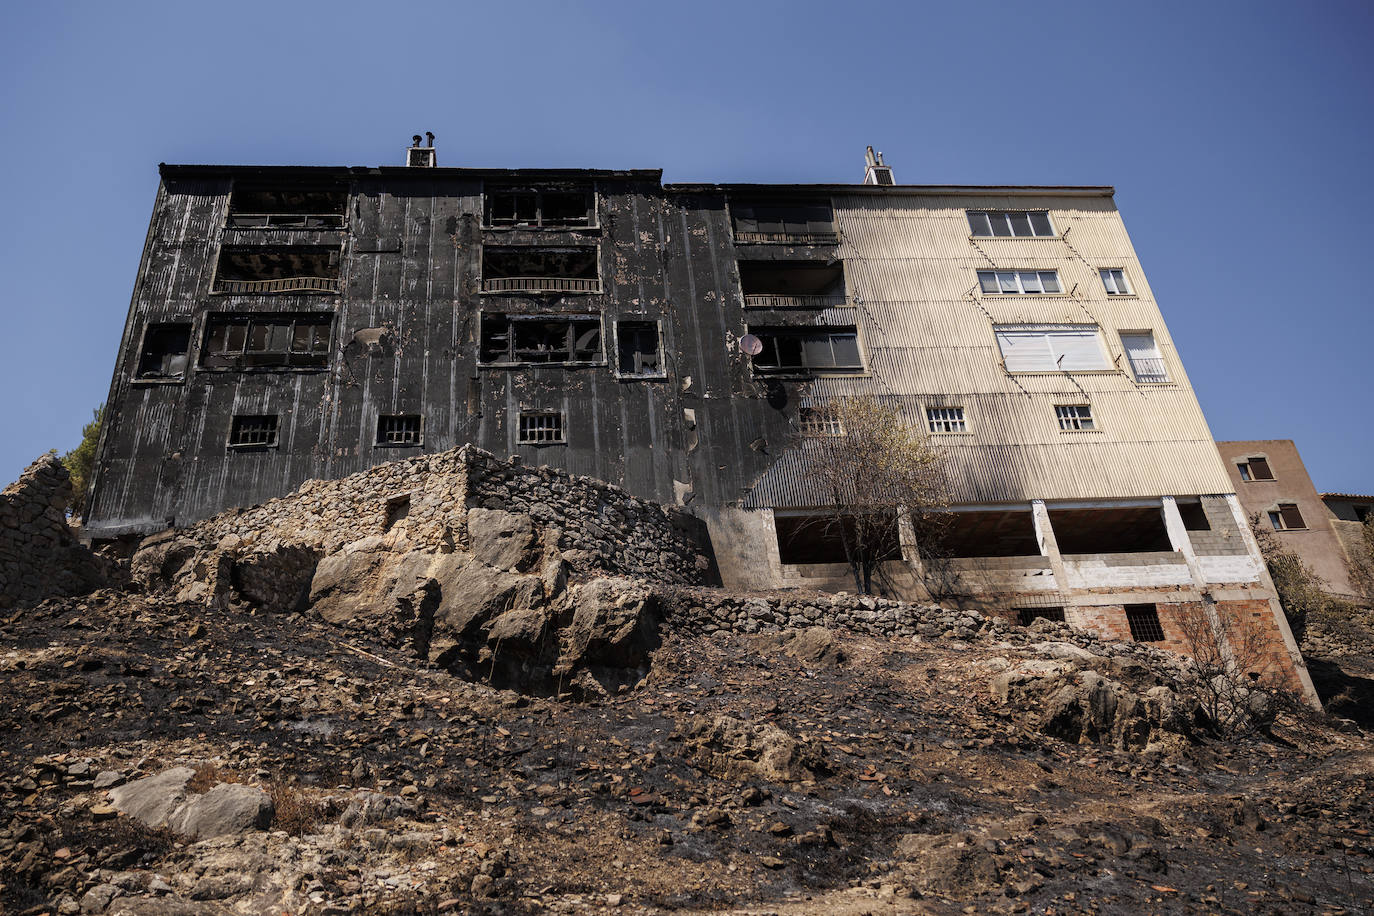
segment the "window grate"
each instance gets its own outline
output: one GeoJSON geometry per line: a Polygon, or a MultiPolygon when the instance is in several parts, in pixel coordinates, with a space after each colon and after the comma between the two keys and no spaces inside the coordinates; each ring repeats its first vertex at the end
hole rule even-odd
{"type": "Polygon", "coordinates": [[[422,443],[422,427],[420,415],[383,415],[378,418],[376,445],[418,445],[422,443]]]}
{"type": "Polygon", "coordinates": [[[559,443],[564,442],[564,417],[562,412],[544,411],[530,411],[519,414],[518,439],[519,443],[532,444],[559,443]]]}
{"type": "Polygon", "coordinates": [[[844,433],[841,421],[837,413],[833,409],[822,407],[802,407],[799,411],[799,420],[798,425],[801,435],[805,437],[838,437],[844,433]]]}
{"type": "Polygon", "coordinates": [[[269,447],[277,444],[278,417],[274,415],[237,415],[233,418],[229,443],[233,447],[269,447]]]}
{"type": "Polygon", "coordinates": [[[960,407],[927,408],[928,425],[930,433],[959,433],[967,431],[964,408],[960,407]]]}
{"type": "Polygon", "coordinates": [[[1164,640],[1164,635],[1155,604],[1125,605],[1125,610],[1132,639],[1138,642],[1159,642],[1164,640]]]}
{"type": "Polygon", "coordinates": [[[1065,623],[1065,613],[1063,607],[1023,607],[1015,609],[1017,614],[1017,621],[1020,626],[1029,626],[1037,619],[1044,619],[1059,623],[1065,623]]]}
{"type": "Polygon", "coordinates": [[[1059,428],[1066,431],[1083,430],[1094,430],[1095,426],[1090,405],[1057,405],[1055,409],[1059,428]]]}

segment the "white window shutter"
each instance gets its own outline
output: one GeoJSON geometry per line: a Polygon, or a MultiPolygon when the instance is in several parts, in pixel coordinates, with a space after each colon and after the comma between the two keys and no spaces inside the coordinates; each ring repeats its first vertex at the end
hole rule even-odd
{"type": "Polygon", "coordinates": [[[1055,370],[1054,359],[1045,333],[1037,331],[998,331],[996,336],[1008,372],[1051,371],[1055,370]]]}
{"type": "Polygon", "coordinates": [[[1056,363],[1055,368],[1064,371],[1077,371],[1103,369],[1108,368],[1096,328],[1089,330],[1060,331],[1051,333],[1051,341],[1056,363]]]}

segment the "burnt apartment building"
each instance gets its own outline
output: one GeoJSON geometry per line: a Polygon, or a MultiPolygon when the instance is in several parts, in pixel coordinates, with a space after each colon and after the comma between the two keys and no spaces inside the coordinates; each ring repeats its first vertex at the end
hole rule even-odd
{"type": "MultiPolygon", "coordinates": [[[[873,394],[896,402],[947,454],[955,500],[948,569],[959,593],[1027,620],[1048,615],[1113,636],[1180,645],[1177,615],[1188,608],[1227,609],[1269,630],[1276,659],[1310,688],[1231,484],[1108,187],[967,187],[899,185],[871,149],[861,185],[662,184],[660,171],[441,168],[418,141],[401,167],[266,167],[165,165],[110,392],[86,530],[96,539],[135,536],[284,494],[309,479],[339,477],[385,461],[466,444],[617,483],[638,496],[685,507],[707,521],[722,578],[735,587],[848,587],[839,546],[803,523],[818,507],[795,445],[810,406],[837,395],[873,394]]],[[[908,543],[887,567],[886,589],[922,596],[920,553],[908,543]]]]}

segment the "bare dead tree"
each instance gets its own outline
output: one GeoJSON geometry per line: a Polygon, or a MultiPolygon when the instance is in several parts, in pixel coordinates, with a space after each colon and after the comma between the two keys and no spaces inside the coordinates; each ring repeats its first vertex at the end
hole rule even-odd
{"type": "Polygon", "coordinates": [[[1266,730],[1278,709],[1301,707],[1293,691],[1285,682],[1282,669],[1272,650],[1272,635],[1244,623],[1236,612],[1205,598],[1201,603],[1182,607],[1177,618],[1187,652],[1191,657],[1194,670],[1184,685],[1186,691],[1199,703],[1219,734],[1226,737],[1238,737],[1266,730]]]}

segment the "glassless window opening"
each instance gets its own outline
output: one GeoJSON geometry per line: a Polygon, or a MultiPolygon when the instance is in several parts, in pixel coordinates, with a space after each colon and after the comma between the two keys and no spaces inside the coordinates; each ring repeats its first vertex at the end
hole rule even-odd
{"type": "Polygon", "coordinates": [[[565,441],[563,413],[554,411],[522,411],[519,416],[518,424],[518,442],[525,444],[561,443],[565,441]]]}
{"type": "Polygon", "coordinates": [[[1128,295],[1132,293],[1123,270],[1119,269],[1101,269],[1100,275],[1107,293],[1111,295],[1128,295]]]}
{"type": "Polygon", "coordinates": [[[852,326],[838,326],[824,329],[810,328],[751,328],[750,332],[758,337],[763,345],[762,351],[752,359],[754,369],[761,373],[797,373],[817,371],[857,372],[863,369],[858,346],[856,329],[852,326]]]}
{"type": "Polygon", "coordinates": [[[830,202],[766,202],[732,201],[730,205],[736,242],[797,240],[801,242],[830,243],[838,241],[830,202]]]}
{"type": "Polygon", "coordinates": [[[832,409],[824,407],[803,407],[799,409],[798,426],[800,434],[805,437],[836,437],[844,434],[843,425],[837,413],[832,409]]]}
{"type": "Polygon", "coordinates": [[[977,271],[981,290],[985,294],[1057,294],[1063,291],[1056,271],[977,271]]]}
{"type": "Polygon", "coordinates": [[[967,216],[972,236],[979,237],[1047,237],[1055,235],[1048,211],[967,211],[967,216]]]}
{"type": "Polygon", "coordinates": [[[1156,384],[1169,382],[1167,369],[1151,332],[1122,332],[1121,339],[1136,381],[1143,384],[1156,384]]]}
{"type": "Polygon", "coordinates": [[[602,326],[599,317],[519,316],[485,313],[481,317],[480,359],[482,363],[587,363],[602,361],[602,326]]]}
{"type": "Polygon", "coordinates": [[[378,421],[376,444],[384,446],[405,446],[422,444],[422,424],[420,415],[380,415],[378,421]]]}
{"type": "Polygon", "coordinates": [[[591,190],[556,189],[496,188],[487,191],[485,204],[486,226],[493,227],[539,228],[560,227],[586,227],[595,225],[595,195],[591,190]]]}
{"type": "Polygon", "coordinates": [[[1059,623],[1065,623],[1065,608],[1061,607],[1026,607],[1016,608],[1018,626],[1030,626],[1036,619],[1043,619],[1059,623]]]}
{"type": "Polygon", "coordinates": [[[629,321],[618,321],[616,327],[618,354],[618,373],[622,376],[659,376],[663,375],[659,347],[659,327],[657,322],[629,321]]]}
{"type": "Polygon", "coordinates": [[[1060,405],[1055,408],[1059,429],[1068,431],[1079,430],[1091,430],[1095,429],[1090,405],[1060,405]]]}
{"type": "Polygon", "coordinates": [[[201,355],[201,367],[210,369],[225,368],[245,369],[256,368],[325,368],[328,364],[332,315],[248,315],[214,316],[207,322],[205,342],[201,355]]]}
{"type": "Polygon", "coordinates": [[[524,247],[486,247],[482,251],[482,292],[572,292],[597,293],[601,291],[596,248],[589,246],[562,248],[524,247]]]}
{"type": "Polygon", "coordinates": [[[277,445],[278,419],[277,415],[234,415],[232,422],[229,443],[231,447],[270,447],[277,445]]]}
{"type": "Polygon", "coordinates": [[[187,323],[149,325],[145,333],[136,378],[143,379],[179,380],[184,378],[187,366],[191,332],[191,325],[187,323]]]}
{"type": "Polygon", "coordinates": [[[737,263],[745,308],[825,308],[844,305],[847,301],[842,263],[835,261],[764,261],[742,260],[737,263]]]}
{"type": "Polygon", "coordinates": [[[231,194],[226,227],[235,229],[254,228],[329,229],[339,229],[345,227],[348,193],[344,188],[259,185],[236,183],[231,194]]]}
{"type": "Polygon", "coordinates": [[[338,292],[340,288],[340,251],[337,247],[314,246],[225,246],[220,251],[212,292],[245,295],[338,292]]]}
{"type": "Polygon", "coordinates": [[[1008,373],[1009,372],[1084,371],[1111,369],[1099,340],[1099,328],[1095,325],[1003,325],[993,328],[1008,373]]]}
{"type": "Polygon", "coordinates": [[[964,408],[960,407],[927,408],[928,425],[930,433],[961,433],[967,431],[964,408]]]}

